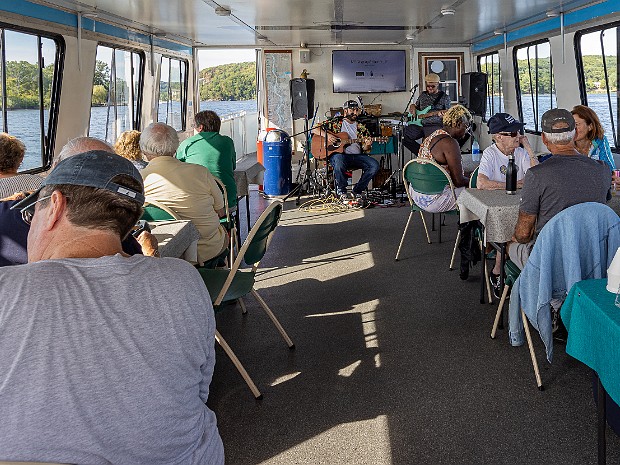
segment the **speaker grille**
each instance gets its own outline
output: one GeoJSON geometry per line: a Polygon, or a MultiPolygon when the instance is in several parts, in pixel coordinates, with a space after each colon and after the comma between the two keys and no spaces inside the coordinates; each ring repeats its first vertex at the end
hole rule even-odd
{"type": "Polygon", "coordinates": [[[296,78],[290,81],[291,111],[293,119],[305,118],[309,118],[312,116],[314,105],[314,95],[315,83],[313,79],[296,78]]]}
{"type": "Polygon", "coordinates": [[[472,72],[470,73],[466,73],[461,75],[462,97],[463,105],[467,107],[472,114],[480,116],[484,116],[486,109],[487,81],[487,73],[472,72]]]}

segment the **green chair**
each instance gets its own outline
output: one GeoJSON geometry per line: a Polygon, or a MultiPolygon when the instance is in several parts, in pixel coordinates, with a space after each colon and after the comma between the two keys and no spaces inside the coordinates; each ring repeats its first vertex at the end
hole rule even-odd
{"type": "Polygon", "coordinates": [[[179,218],[174,211],[162,204],[151,200],[144,203],[144,211],[141,219],[150,222],[163,221],[178,220],[179,218]]]}
{"type": "MultiPolygon", "coordinates": [[[[278,200],[273,202],[260,216],[246,238],[230,270],[197,268],[201,275],[209,291],[216,312],[223,310],[220,305],[227,302],[235,301],[251,293],[256,299],[281,334],[290,349],[294,349],[294,344],[274,314],[254,288],[256,270],[268,247],[281,215],[283,207],[283,202],[278,200]],[[241,269],[242,262],[251,267],[241,269]]],[[[227,343],[216,330],[216,339],[231,359],[257,399],[263,397],[227,343]]]]}
{"type": "Polygon", "coordinates": [[[475,168],[475,170],[471,173],[469,185],[468,187],[471,188],[477,188],[477,179],[479,170],[479,166],[475,168]]]}
{"type": "MultiPolygon", "coordinates": [[[[500,319],[502,315],[504,305],[509,291],[516,281],[519,276],[521,271],[513,261],[507,260],[504,267],[506,277],[503,291],[495,318],[491,333],[491,339],[495,338],[500,319]]],[[[522,318],[527,342],[532,362],[538,390],[543,390],[545,386],[543,386],[537,361],[527,318],[522,309],[521,312],[521,318],[522,318]]]]}
{"type": "MultiPolygon", "coordinates": [[[[428,159],[417,158],[408,162],[405,166],[403,172],[404,187],[408,197],[410,205],[410,213],[394,260],[398,261],[404,240],[406,234],[412,219],[414,213],[419,211],[426,234],[427,242],[431,244],[430,238],[423,213],[424,210],[416,205],[411,197],[409,190],[410,185],[416,191],[425,194],[439,194],[443,192],[445,187],[449,185],[455,200],[454,186],[448,172],[436,162],[428,159]]],[[[460,232],[458,232],[450,264],[450,269],[452,269],[460,236],[460,232]]],[[[446,212],[442,212],[442,214],[459,214],[458,207],[454,209],[446,212]]],[[[441,232],[442,222],[440,217],[439,226],[439,238],[441,238],[441,232]]]]}
{"type": "Polygon", "coordinates": [[[226,186],[219,178],[215,177],[214,178],[223,195],[225,208],[225,217],[220,218],[220,224],[225,228],[229,235],[229,267],[234,262],[235,252],[238,248],[236,223],[230,211],[229,206],[226,186]]]}

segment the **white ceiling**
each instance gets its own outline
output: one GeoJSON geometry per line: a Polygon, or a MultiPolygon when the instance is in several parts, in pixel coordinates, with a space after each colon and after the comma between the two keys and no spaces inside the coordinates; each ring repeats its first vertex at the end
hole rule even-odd
{"type": "Polygon", "coordinates": [[[465,45],[493,36],[493,31],[513,28],[545,19],[547,10],[568,11],[599,2],[580,0],[565,1],[549,0],[455,0],[356,0],[217,0],[51,0],[33,0],[39,3],[55,6],[74,12],[96,12],[97,20],[110,22],[149,33],[166,33],[168,37],[196,46],[248,46],[298,46],[302,43],[312,45],[371,44],[465,45]],[[215,11],[219,6],[231,11],[230,16],[218,16],[215,11]],[[455,16],[444,16],[439,12],[443,7],[455,10],[455,16]]]}

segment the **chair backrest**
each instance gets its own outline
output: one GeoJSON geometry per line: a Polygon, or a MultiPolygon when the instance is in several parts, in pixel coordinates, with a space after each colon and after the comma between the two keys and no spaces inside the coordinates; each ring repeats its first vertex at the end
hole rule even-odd
{"type": "Polygon", "coordinates": [[[409,184],[417,192],[430,195],[442,193],[447,184],[449,185],[454,195],[454,187],[452,181],[448,172],[435,161],[421,158],[417,158],[408,162],[405,166],[403,172],[403,179],[406,191],[410,201],[413,204],[409,191],[409,184]]]}
{"type": "Polygon", "coordinates": [[[151,222],[157,221],[161,221],[176,220],[180,219],[176,213],[169,208],[162,204],[154,201],[150,201],[145,203],[144,207],[144,211],[141,219],[151,222]]]}
{"type": "Polygon", "coordinates": [[[275,201],[266,209],[253,226],[240,251],[239,255],[247,265],[256,265],[261,261],[267,249],[273,233],[277,227],[283,208],[283,201],[275,201]]]}
{"type": "Polygon", "coordinates": [[[477,179],[479,170],[479,166],[475,168],[475,169],[472,173],[470,178],[469,187],[470,188],[477,188],[477,179]]]}
{"type": "Polygon", "coordinates": [[[224,200],[224,206],[227,220],[230,220],[231,216],[230,215],[229,203],[228,201],[227,190],[225,184],[218,178],[214,176],[214,178],[220,189],[222,193],[224,200]]]}

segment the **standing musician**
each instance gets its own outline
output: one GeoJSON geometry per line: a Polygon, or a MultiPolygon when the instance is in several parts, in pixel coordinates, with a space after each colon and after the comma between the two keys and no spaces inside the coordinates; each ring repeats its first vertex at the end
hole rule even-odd
{"type": "Polygon", "coordinates": [[[404,129],[404,133],[403,144],[413,153],[417,155],[421,146],[416,140],[426,137],[438,129],[443,128],[442,117],[446,110],[450,108],[451,102],[449,95],[439,89],[440,78],[437,74],[431,73],[424,77],[426,90],[421,93],[415,104],[411,105],[409,111],[417,117],[422,118],[422,126],[411,124],[404,129]],[[419,113],[430,106],[431,108],[427,113],[421,114],[419,113]]]}
{"type": "Polygon", "coordinates": [[[331,145],[339,143],[338,133],[347,133],[350,139],[360,140],[345,146],[341,153],[335,152],[330,155],[329,161],[333,168],[337,194],[343,202],[348,203],[352,200],[360,204],[362,193],[379,170],[379,163],[373,158],[363,153],[369,151],[372,143],[368,129],[362,124],[357,122],[357,118],[360,113],[358,102],[354,100],[349,100],[343,104],[344,115],[327,121],[311,131],[323,139],[327,136],[327,144],[331,145]],[[352,190],[353,199],[347,196],[347,186],[348,182],[346,172],[355,169],[362,169],[362,175],[352,190]]]}

